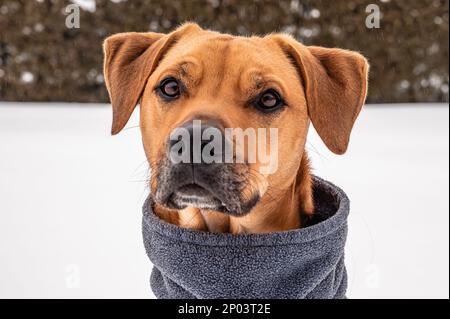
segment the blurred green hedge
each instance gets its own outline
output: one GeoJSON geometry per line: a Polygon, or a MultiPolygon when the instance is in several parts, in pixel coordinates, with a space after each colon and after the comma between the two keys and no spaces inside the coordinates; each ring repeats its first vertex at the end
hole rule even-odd
{"type": "Polygon", "coordinates": [[[449,100],[448,51],[449,47],[448,0],[420,0],[416,1],[398,0],[336,0],[332,1],[292,0],[256,0],[252,1],[236,0],[135,1],[127,0],[79,0],[85,4],[97,3],[94,11],[83,5],[81,11],[81,24],[79,29],[68,29],[65,25],[66,14],[63,9],[72,2],[55,0],[0,0],[0,101],[57,101],[102,102],[108,101],[102,75],[102,40],[110,34],[126,31],[153,31],[166,32],[185,21],[195,21],[205,27],[241,35],[263,34],[275,31],[289,32],[305,43],[330,47],[340,47],[360,51],[370,60],[371,70],[369,102],[440,102],[449,100]],[[378,4],[382,12],[381,29],[369,29],[365,27],[366,6],[372,3],[378,4]]]}

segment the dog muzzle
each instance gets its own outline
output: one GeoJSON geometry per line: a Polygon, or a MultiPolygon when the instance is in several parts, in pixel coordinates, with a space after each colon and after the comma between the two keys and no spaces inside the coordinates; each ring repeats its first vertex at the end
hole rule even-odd
{"type": "Polygon", "coordinates": [[[344,260],[344,250],[347,234],[347,219],[349,211],[349,200],[343,191],[331,183],[314,177],[314,190],[315,212],[312,221],[307,227],[295,230],[265,234],[249,234],[239,235],[211,233],[181,228],[159,219],[152,210],[152,203],[148,198],[143,207],[143,234],[145,247],[153,268],[150,278],[151,288],[157,298],[168,299],[214,299],[219,298],[244,299],[301,299],[305,298],[336,299],[345,298],[347,278],[344,260]]]}

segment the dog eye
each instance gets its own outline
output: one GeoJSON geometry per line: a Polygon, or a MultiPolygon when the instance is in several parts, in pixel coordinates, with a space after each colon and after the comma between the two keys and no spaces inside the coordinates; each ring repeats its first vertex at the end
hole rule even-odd
{"type": "Polygon", "coordinates": [[[264,111],[273,111],[277,109],[281,106],[283,105],[283,101],[279,93],[274,90],[270,89],[270,90],[265,91],[260,97],[257,103],[257,106],[264,111]]]}
{"type": "Polygon", "coordinates": [[[160,93],[165,97],[171,99],[177,98],[180,94],[180,86],[177,80],[173,78],[170,78],[163,80],[160,85],[159,88],[160,93]]]}

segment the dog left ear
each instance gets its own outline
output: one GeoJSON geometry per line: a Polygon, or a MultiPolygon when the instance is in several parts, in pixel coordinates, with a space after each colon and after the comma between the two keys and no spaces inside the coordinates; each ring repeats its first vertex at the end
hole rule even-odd
{"type": "Polygon", "coordinates": [[[347,149],[351,131],[365,101],[367,93],[369,64],[363,56],[356,52],[341,49],[306,46],[298,42],[290,36],[278,35],[275,39],[299,71],[304,86],[309,115],[314,126],[319,135],[330,150],[337,154],[343,154],[347,149]]]}

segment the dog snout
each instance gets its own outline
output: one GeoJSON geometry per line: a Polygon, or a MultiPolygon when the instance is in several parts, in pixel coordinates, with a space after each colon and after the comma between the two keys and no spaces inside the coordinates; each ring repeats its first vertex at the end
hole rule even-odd
{"type": "Polygon", "coordinates": [[[241,202],[240,193],[242,185],[237,173],[235,164],[227,161],[226,154],[232,147],[224,136],[225,129],[221,122],[204,118],[200,119],[196,118],[185,123],[173,130],[168,141],[167,157],[160,163],[157,176],[159,185],[154,196],[156,201],[172,209],[183,209],[190,206],[206,210],[210,210],[238,215],[242,213],[246,207],[241,202]]]}
{"type": "Polygon", "coordinates": [[[224,163],[226,159],[226,151],[232,149],[225,138],[224,129],[223,125],[219,121],[213,120],[194,119],[173,130],[169,138],[168,144],[168,155],[174,164],[183,163],[208,165],[214,163],[224,163]]]}

